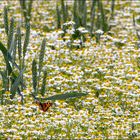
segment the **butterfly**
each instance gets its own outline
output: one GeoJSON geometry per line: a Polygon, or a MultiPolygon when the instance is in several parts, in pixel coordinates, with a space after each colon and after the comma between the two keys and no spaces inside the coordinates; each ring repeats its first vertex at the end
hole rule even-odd
{"type": "Polygon", "coordinates": [[[41,111],[42,110],[44,112],[46,112],[52,105],[52,103],[51,102],[43,103],[42,103],[38,101],[36,101],[36,103],[39,107],[41,111]]]}

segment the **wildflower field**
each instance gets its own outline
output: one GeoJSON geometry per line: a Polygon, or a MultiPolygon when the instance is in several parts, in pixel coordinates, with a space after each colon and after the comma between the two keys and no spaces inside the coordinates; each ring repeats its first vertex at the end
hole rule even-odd
{"type": "Polygon", "coordinates": [[[140,0],[46,0],[2,0],[0,3],[0,139],[92,139],[124,140],[125,139],[136,140],[140,139],[140,0]]]}

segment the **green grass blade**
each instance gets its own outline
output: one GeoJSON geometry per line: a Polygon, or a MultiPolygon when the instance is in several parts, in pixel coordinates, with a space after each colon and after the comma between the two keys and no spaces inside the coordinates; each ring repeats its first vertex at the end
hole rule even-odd
{"type": "Polygon", "coordinates": [[[32,79],[33,85],[34,93],[37,93],[37,88],[38,90],[37,85],[38,81],[37,80],[37,63],[35,59],[34,59],[32,63],[32,79]]]}
{"type": "Polygon", "coordinates": [[[57,19],[57,27],[58,29],[61,28],[61,18],[60,11],[58,5],[56,5],[56,9],[57,19]]]}
{"type": "Polygon", "coordinates": [[[47,75],[47,71],[45,69],[43,78],[42,83],[42,84],[40,92],[43,97],[46,91],[46,81],[47,75]]]}
{"type": "Polygon", "coordinates": [[[19,0],[22,11],[23,15],[25,19],[25,23],[27,23],[27,10],[26,1],[24,0],[19,0]]]}
{"type": "Polygon", "coordinates": [[[13,57],[13,61],[15,62],[16,61],[16,57],[17,45],[17,34],[15,34],[14,40],[14,44],[13,57]]]}
{"type": "Polygon", "coordinates": [[[96,0],[92,0],[92,5],[90,14],[91,20],[90,34],[92,35],[93,30],[94,28],[92,27],[94,27],[95,13],[96,0]]]}
{"type": "MultiPolygon", "coordinates": [[[[5,60],[8,73],[8,77],[9,76],[12,74],[13,79],[16,79],[17,77],[13,72],[13,70],[9,62],[9,61],[13,62],[13,60],[10,60],[13,58],[9,55],[11,54],[7,55],[8,53],[7,49],[6,49],[2,43],[0,41],[0,49],[3,55],[5,60]],[[9,57],[8,58],[8,56],[9,56],[9,57]]],[[[13,63],[14,65],[15,66],[19,69],[17,64],[15,62],[13,63]]],[[[21,84],[24,88],[25,86],[21,80],[21,84]]]]}
{"type": "MultiPolygon", "coordinates": [[[[4,57],[6,64],[9,75],[10,77],[10,75],[13,71],[13,70],[9,62],[10,60],[14,65],[15,66],[19,69],[18,65],[14,62],[13,61],[11,56],[8,52],[7,50],[1,42],[0,43],[0,49],[4,57]],[[7,56],[7,54],[8,54],[8,55],[7,56]]],[[[13,72],[13,74],[16,79],[16,76],[13,72]]]]}
{"type": "Polygon", "coordinates": [[[11,44],[14,34],[14,18],[12,17],[10,21],[10,27],[8,33],[8,46],[7,44],[8,50],[10,48],[11,44]]]}
{"type": "Polygon", "coordinates": [[[133,13],[133,25],[136,31],[137,37],[140,41],[140,35],[138,33],[138,29],[137,31],[136,26],[135,15],[133,13]]]}
{"type": "Polygon", "coordinates": [[[0,102],[2,106],[4,103],[4,99],[3,101],[4,97],[5,90],[1,90],[0,93],[0,98],[1,102],[0,102]]]}
{"type": "Polygon", "coordinates": [[[21,82],[24,69],[21,71],[20,72],[20,73],[18,77],[14,80],[14,82],[11,87],[10,91],[11,93],[10,98],[13,99],[18,89],[21,82]]]}
{"type": "Polygon", "coordinates": [[[115,0],[112,0],[111,5],[111,18],[115,17],[114,16],[115,3],[115,0]]]}
{"type": "Polygon", "coordinates": [[[9,50],[8,51],[10,55],[11,53],[11,57],[14,50],[14,46],[15,48],[14,43],[15,37],[13,36],[10,46],[9,50]]]}
{"type": "Polygon", "coordinates": [[[6,71],[1,71],[0,69],[0,73],[2,78],[3,87],[6,91],[7,87],[8,79],[7,78],[6,71]]]}
{"type": "Polygon", "coordinates": [[[69,9],[67,2],[65,8],[66,22],[68,19],[68,15],[69,17],[68,12],[68,7],[69,9]]]}
{"type": "Polygon", "coordinates": [[[42,68],[43,61],[45,52],[46,43],[46,39],[44,38],[42,42],[40,53],[39,58],[39,78],[40,76],[40,75],[42,68]]]}
{"type": "Polygon", "coordinates": [[[0,43],[0,49],[3,54],[6,64],[8,70],[9,76],[11,74],[12,70],[11,66],[9,62],[9,60],[7,56],[8,51],[7,50],[1,42],[0,43]]]}
{"type": "Polygon", "coordinates": [[[75,28],[77,28],[79,23],[79,21],[77,15],[77,2],[78,1],[74,0],[73,9],[73,19],[75,23],[75,28]]]}
{"type": "Polygon", "coordinates": [[[27,15],[27,22],[30,22],[31,18],[31,12],[32,8],[33,0],[30,0],[29,3],[27,13],[28,17],[27,15]]]}
{"type": "Polygon", "coordinates": [[[103,31],[106,32],[109,30],[109,27],[106,16],[105,15],[102,1],[100,0],[98,2],[98,7],[101,13],[101,26],[103,31]]]}
{"type": "Polygon", "coordinates": [[[29,42],[30,32],[30,24],[28,22],[26,25],[26,33],[23,47],[23,60],[24,60],[26,53],[29,42]]]}
{"type": "Polygon", "coordinates": [[[64,24],[66,21],[66,15],[65,10],[66,12],[65,7],[64,0],[61,0],[61,7],[62,15],[63,19],[62,17],[63,21],[64,24]]]}
{"type": "Polygon", "coordinates": [[[17,43],[18,49],[18,57],[20,64],[21,67],[21,63],[22,55],[21,54],[22,50],[21,37],[21,30],[19,25],[17,28],[17,39],[18,45],[17,43]]]}
{"type": "Polygon", "coordinates": [[[67,92],[64,94],[55,95],[47,98],[42,99],[44,98],[41,98],[41,100],[65,100],[69,98],[79,97],[89,95],[86,93],[84,93],[73,91],[69,92],[67,92]]]}
{"type": "Polygon", "coordinates": [[[6,5],[4,8],[4,23],[5,31],[8,37],[9,26],[8,23],[8,11],[6,5]]]}
{"type": "Polygon", "coordinates": [[[86,24],[87,18],[87,5],[85,0],[83,2],[83,11],[82,22],[82,26],[85,27],[86,27],[87,22],[86,24]]]}

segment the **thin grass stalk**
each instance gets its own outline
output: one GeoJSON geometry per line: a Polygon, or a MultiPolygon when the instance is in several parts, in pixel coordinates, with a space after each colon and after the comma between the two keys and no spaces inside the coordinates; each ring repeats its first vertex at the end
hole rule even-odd
{"type": "Polygon", "coordinates": [[[84,1],[82,0],[77,0],[78,6],[78,11],[77,9],[78,13],[78,15],[81,19],[82,14],[81,16],[83,9],[83,5],[84,1]]]}
{"type": "Polygon", "coordinates": [[[31,24],[27,23],[26,28],[26,33],[23,47],[23,60],[22,69],[24,67],[25,57],[27,50],[28,44],[29,44],[30,30],[30,25],[31,24]]]}
{"type": "Polygon", "coordinates": [[[94,27],[95,13],[96,0],[92,0],[92,5],[90,14],[91,20],[90,34],[92,35],[92,33],[94,30],[93,26],[94,27]]]}
{"type": "MultiPolygon", "coordinates": [[[[23,69],[25,66],[25,58],[27,50],[27,49],[29,43],[30,31],[30,23],[27,23],[26,26],[26,33],[24,42],[23,47],[23,56],[21,69],[23,69]]],[[[24,81],[24,78],[22,74],[22,81],[24,81]]],[[[21,90],[23,90],[23,86],[22,85],[21,90]]]]}
{"type": "Polygon", "coordinates": [[[5,91],[3,90],[1,90],[1,105],[5,104],[4,103],[4,95],[5,91]]]}
{"type": "Polygon", "coordinates": [[[133,13],[133,24],[134,28],[136,25],[135,21],[135,17],[133,13]]]}
{"type": "Polygon", "coordinates": [[[46,39],[44,38],[42,42],[40,53],[39,58],[39,66],[38,73],[39,71],[38,78],[38,88],[39,86],[40,76],[41,74],[43,62],[45,51],[46,43],[46,39]]]}
{"type": "Polygon", "coordinates": [[[31,12],[32,8],[33,0],[30,0],[29,3],[27,13],[27,23],[30,22],[31,18],[31,12]]]}
{"type": "Polygon", "coordinates": [[[22,52],[21,54],[22,50],[21,37],[21,30],[19,25],[17,28],[17,44],[18,52],[19,66],[21,70],[22,68],[22,52]]]}
{"type": "Polygon", "coordinates": [[[114,12],[115,4],[115,0],[112,0],[111,5],[111,18],[115,17],[114,16],[114,12]]]}
{"type": "Polygon", "coordinates": [[[8,21],[8,11],[6,5],[4,8],[4,23],[5,31],[8,37],[9,26],[8,21]]]}
{"type": "Polygon", "coordinates": [[[66,12],[65,7],[64,0],[61,0],[61,7],[62,15],[63,19],[62,17],[63,21],[64,24],[66,21],[66,14],[65,10],[66,12]]]}
{"type": "Polygon", "coordinates": [[[68,20],[68,15],[69,17],[68,10],[68,5],[67,2],[65,8],[66,20],[68,20]]]}
{"type": "MultiPolygon", "coordinates": [[[[10,25],[8,33],[7,47],[7,50],[9,51],[13,38],[14,34],[14,20],[13,16],[10,20],[10,25]]],[[[9,90],[10,86],[9,88],[10,82],[9,78],[8,80],[7,87],[7,91],[9,91],[9,90]]],[[[9,75],[8,67],[6,65],[6,68],[7,78],[9,75]]],[[[7,54],[7,59],[8,57],[8,52],[7,54]]]]}
{"type": "Polygon", "coordinates": [[[38,81],[36,80],[38,79],[37,76],[38,78],[37,71],[37,63],[35,59],[34,59],[32,63],[32,80],[33,84],[34,94],[37,95],[38,88],[37,85],[38,81]]]}
{"type": "Polygon", "coordinates": [[[8,33],[8,41],[7,48],[9,49],[11,44],[14,33],[14,18],[12,17],[10,21],[10,27],[8,33]]]}
{"type": "Polygon", "coordinates": [[[83,11],[82,22],[82,26],[86,28],[87,15],[87,7],[86,0],[84,0],[83,5],[83,11]]]}
{"type": "Polygon", "coordinates": [[[76,0],[74,0],[73,9],[73,20],[76,21],[76,14],[77,4],[76,0]]]}
{"type": "Polygon", "coordinates": [[[11,79],[11,83],[12,82],[10,91],[11,93],[10,98],[13,99],[16,93],[16,91],[17,93],[19,89],[20,91],[19,87],[22,80],[22,77],[24,69],[22,70],[21,70],[17,78],[16,79],[12,78],[14,79],[11,79]]]}
{"type": "Polygon", "coordinates": [[[44,96],[46,91],[46,81],[47,75],[47,71],[46,70],[42,73],[44,73],[43,77],[42,84],[40,92],[42,96],[44,96]]]}
{"type": "Polygon", "coordinates": [[[78,23],[77,29],[80,25],[81,27],[82,21],[82,10],[81,12],[82,8],[82,3],[81,2],[83,1],[78,0],[77,3],[77,18],[79,22],[78,23]]]}
{"type": "Polygon", "coordinates": [[[98,2],[98,6],[100,7],[98,7],[101,13],[101,25],[102,29],[104,32],[108,31],[109,27],[108,29],[108,24],[105,16],[103,7],[102,2],[102,0],[99,0],[98,2]]]}
{"type": "Polygon", "coordinates": [[[57,27],[58,29],[61,28],[61,18],[60,11],[57,3],[56,7],[57,17],[57,27]]]}
{"type": "Polygon", "coordinates": [[[82,20],[83,14],[83,12],[84,8],[83,10],[84,0],[79,0],[77,1],[78,3],[78,7],[77,14],[80,22],[78,26],[78,27],[81,26],[82,26],[82,22],[83,18],[82,20]]]}
{"type": "Polygon", "coordinates": [[[97,14],[96,26],[96,30],[100,29],[100,23],[101,25],[100,20],[100,16],[101,15],[97,14]]]}
{"type": "Polygon", "coordinates": [[[42,67],[43,62],[45,51],[46,43],[46,39],[44,38],[42,42],[40,53],[39,58],[39,77],[42,69],[42,67]]]}
{"type": "Polygon", "coordinates": [[[74,0],[73,9],[73,19],[75,23],[74,28],[75,26],[75,30],[79,25],[79,20],[77,16],[77,12],[78,8],[77,5],[78,7],[77,2],[78,1],[74,0]]]}
{"type": "Polygon", "coordinates": [[[16,61],[16,56],[17,44],[17,34],[15,34],[14,40],[14,44],[13,57],[13,61],[16,61]]]}
{"type": "Polygon", "coordinates": [[[2,86],[4,90],[5,92],[7,88],[7,83],[8,81],[6,73],[6,71],[0,71],[0,72],[2,79],[2,86]]]}
{"type": "Polygon", "coordinates": [[[21,95],[21,104],[23,105],[24,104],[23,100],[24,102],[24,97],[21,92],[19,88],[18,87],[17,92],[19,95],[20,97],[21,95]]]}
{"type": "Polygon", "coordinates": [[[101,14],[100,19],[101,23],[99,22],[102,29],[104,32],[104,28],[105,20],[104,13],[102,5],[102,1],[100,0],[98,0],[98,8],[101,14]]]}
{"type": "Polygon", "coordinates": [[[20,5],[22,10],[23,15],[25,19],[25,23],[27,23],[27,17],[26,19],[27,15],[27,14],[26,1],[24,0],[18,0],[20,1],[20,5]]]}
{"type": "Polygon", "coordinates": [[[138,40],[140,40],[140,35],[138,34],[138,30],[136,28],[135,17],[133,13],[133,26],[135,27],[136,33],[138,40]]]}
{"type": "Polygon", "coordinates": [[[13,56],[14,44],[15,36],[13,35],[12,39],[9,50],[8,49],[8,53],[12,56],[13,56]]]}

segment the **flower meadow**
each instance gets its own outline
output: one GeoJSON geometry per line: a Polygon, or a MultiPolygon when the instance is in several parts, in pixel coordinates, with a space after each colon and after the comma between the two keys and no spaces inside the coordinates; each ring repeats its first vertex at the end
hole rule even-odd
{"type": "Polygon", "coordinates": [[[0,139],[98,139],[107,139],[111,140],[118,139],[122,140],[125,139],[135,140],[140,139],[140,43],[140,1],[131,0],[131,1],[112,0],[108,1],[98,0],[32,0],[25,1],[21,0],[12,1],[8,0],[0,1],[0,81],[0,139]],[[51,102],[50,107],[46,106],[51,102]]]}

